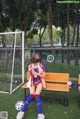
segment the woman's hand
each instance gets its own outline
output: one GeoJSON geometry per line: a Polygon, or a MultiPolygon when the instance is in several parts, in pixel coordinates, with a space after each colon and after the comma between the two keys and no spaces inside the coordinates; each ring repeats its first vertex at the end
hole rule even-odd
{"type": "Polygon", "coordinates": [[[35,75],[37,77],[38,76],[42,77],[42,74],[38,72],[36,72],[33,70],[32,72],[35,78],[35,75]]]}
{"type": "Polygon", "coordinates": [[[34,76],[35,77],[39,76],[38,75],[38,73],[33,70],[32,73],[34,76]]]}
{"type": "Polygon", "coordinates": [[[46,88],[47,87],[45,82],[44,84],[43,82],[43,88],[46,88]]]}

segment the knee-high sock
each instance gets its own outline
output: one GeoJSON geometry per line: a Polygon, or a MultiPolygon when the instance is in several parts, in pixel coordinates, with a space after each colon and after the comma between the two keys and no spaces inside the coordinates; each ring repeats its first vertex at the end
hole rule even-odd
{"type": "Polygon", "coordinates": [[[22,107],[21,111],[24,112],[25,112],[28,106],[34,97],[34,95],[32,93],[26,100],[23,107],[22,107]]]}
{"type": "Polygon", "coordinates": [[[39,95],[35,95],[35,99],[37,104],[38,110],[38,114],[42,114],[42,103],[40,98],[39,95]]]}

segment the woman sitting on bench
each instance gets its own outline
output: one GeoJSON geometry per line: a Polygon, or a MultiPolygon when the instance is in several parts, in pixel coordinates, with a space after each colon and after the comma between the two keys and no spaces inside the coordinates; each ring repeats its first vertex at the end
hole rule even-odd
{"type": "Polygon", "coordinates": [[[33,54],[31,59],[31,63],[28,67],[29,76],[29,80],[32,80],[29,82],[31,82],[29,86],[30,94],[28,98],[26,100],[24,104],[24,105],[21,110],[17,115],[17,119],[23,119],[24,115],[25,112],[28,106],[33,99],[35,99],[36,103],[37,103],[38,113],[38,119],[44,119],[45,117],[45,116],[42,111],[42,103],[40,98],[40,94],[42,90],[42,88],[46,88],[45,79],[44,81],[45,75],[45,69],[43,65],[41,63],[41,59],[38,54],[33,54]]]}

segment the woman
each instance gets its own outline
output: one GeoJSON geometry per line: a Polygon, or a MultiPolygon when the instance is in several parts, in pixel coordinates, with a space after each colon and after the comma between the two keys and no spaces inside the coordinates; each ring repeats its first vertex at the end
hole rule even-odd
{"type": "Polygon", "coordinates": [[[29,76],[29,80],[31,80],[30,87],[29,86],[30,94],[26,100],[24,104],[24,105],[21,110],[17,115],[17,119],[23,119],[24,115],[24,113],[26,110],[28,106],[33,99],[35,99],[36,103],[37,103],[38,113],[38,119],[44,119],[45,117],[45,116],[42,111],[42,103],[40,98],[40,94],[42,90],[42,88],[46,88],[45,79],[44,81],[45,75],[45,69],[43,65],[41,63],[41,59],[38,54],[33,54],[31,59],[31,63],[28,67],[29,76]]]}

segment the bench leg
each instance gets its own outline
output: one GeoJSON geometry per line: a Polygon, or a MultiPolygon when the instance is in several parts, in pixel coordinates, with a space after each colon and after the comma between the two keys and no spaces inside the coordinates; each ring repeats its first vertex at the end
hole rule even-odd
{"type": "Polygon", "coordinates": [[[64,106],[68,106],[68,98],[67,97],[68,93],[65,93],[64,98],[64,106]]]}
{"type": "Polygon", "coordinates": [[[80,108],[80,93],[79,91],[78,100],[78,105],[80,108]]]}

